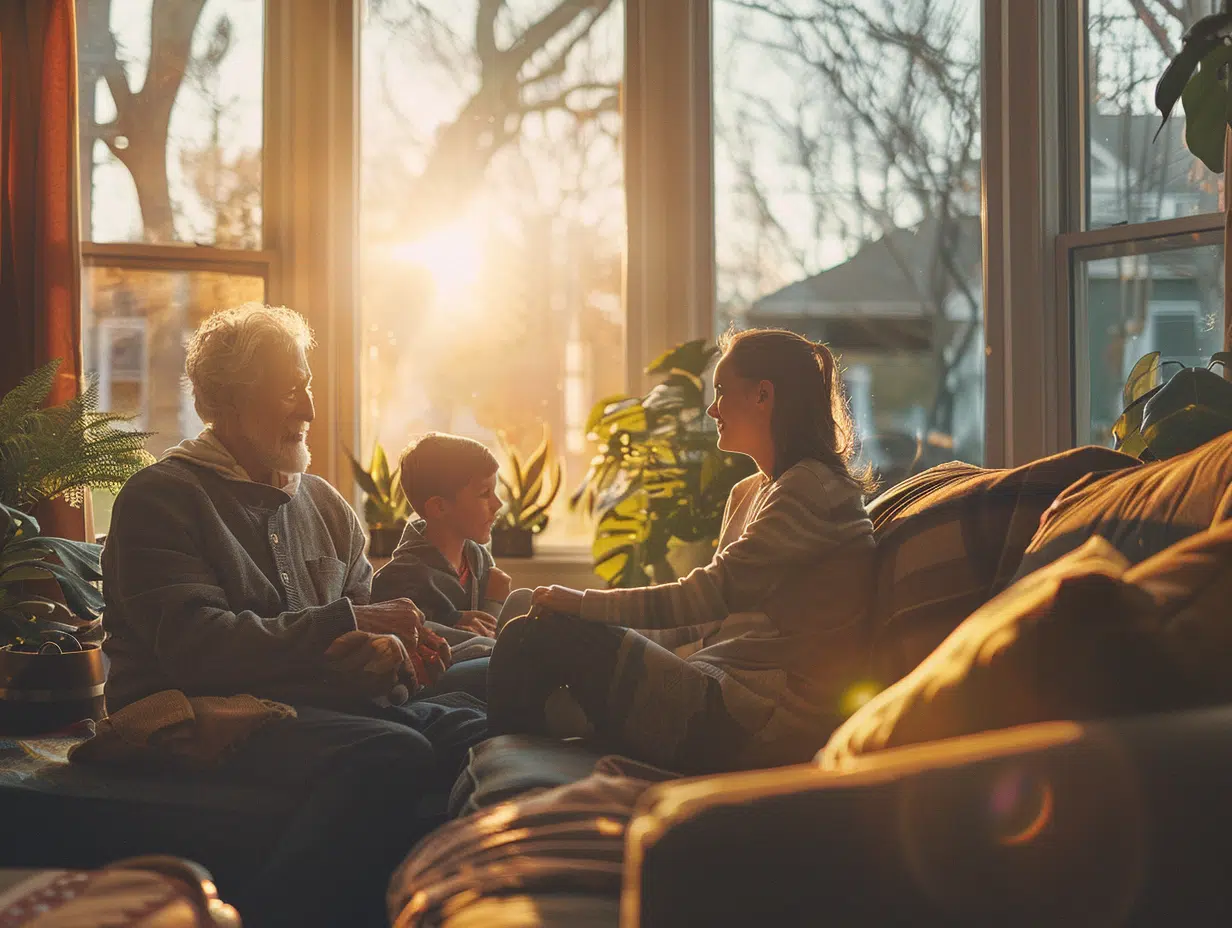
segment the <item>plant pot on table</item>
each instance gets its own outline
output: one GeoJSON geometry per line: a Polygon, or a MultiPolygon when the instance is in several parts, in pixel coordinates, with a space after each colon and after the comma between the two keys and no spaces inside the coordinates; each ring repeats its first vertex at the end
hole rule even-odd
{"type": "Polygon", "coordinates": [[[530,529],[520,528],[494,528],[492,532],[491,552],[495,558],[531,558],[534,554],[534,534],[530,529]]]}
{"type": "Polygon", "coordinates": [[[24,736],[51,733],[86,719],[97,721],[105,716],[104,692],[105,672],[101,647],[95,643],[80,644],[80,650],[62,650],[54,643],[40,645],[11,645],[0,647],[0,735],[24,736]]]}

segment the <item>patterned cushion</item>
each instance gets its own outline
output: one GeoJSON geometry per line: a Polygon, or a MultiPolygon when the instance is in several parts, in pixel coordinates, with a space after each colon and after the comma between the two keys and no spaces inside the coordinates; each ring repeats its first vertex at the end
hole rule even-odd
{"type": "Polygon", "coordinates": [[[841,769],[862,753],[1049,720],[1082,720],[1202,707],[1232,701],[1232,622],[1226,605],[1232,601],[1232,521],[1225,521],[1136,566],[1098,535],[1076,550],[1019,581],[971,616],[913,672],[866,704],[835,733],[818,759],[829,769],[841,769]]]}
{"type": "Polygon", "coordinates": [[[878,545],[877,590],[874,612],[876,674],[886,683],[901,677],[932,651],[958,624],[1010,582],[1044,512],[1071,483],[1093,473],[1136,467],[1137,459],[1098,446],[1073,449],[1014,469],[985,469],[958,462],[934,467],[891,488],[869,506],[878,545]]]}
{"type": "Polygon", "coordinates": [[[1016,575],[1020,578],[1082,545],[1089,538],[1097,534],[1107,540],[1132,563],[1138,563],[1203,530],[1230,510],[1229,488],[1232,483],[1232,432],[1181,456],[1108,475],[1094,475],[1071,486],[1048,511],[1022,559],[1016,575]]]}

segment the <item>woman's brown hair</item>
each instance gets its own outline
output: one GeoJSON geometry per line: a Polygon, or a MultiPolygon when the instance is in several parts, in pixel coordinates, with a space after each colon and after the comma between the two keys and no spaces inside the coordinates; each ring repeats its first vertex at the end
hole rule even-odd
{"type": "Polygon", "coordinates": [[[827,346],[784,329],[751,329],[743,331],[729,330],[720,340],[723,357],[740,377],[755,382],[768,381],[774,385],[774,408],[771,424],[775,453],[775,479],[800,460],[816,459],[870,496],[877,486],[869,466],[853,467],[852,461],[858,451],[854,424],[842,389],[836,360],[827,346]]]}

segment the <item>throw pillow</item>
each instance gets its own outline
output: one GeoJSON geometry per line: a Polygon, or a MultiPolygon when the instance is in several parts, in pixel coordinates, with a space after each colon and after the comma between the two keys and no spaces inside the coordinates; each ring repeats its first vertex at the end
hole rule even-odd
{"type": "Polygon", "coordinates": [[[1016,576],[1023,577],[1081,545],[1095,534],[1106,539],[1132,563],[1138,563],[1209,527],[1228,506],[1223,502],[1232,480],[1232,432],[1178,457],[1107,475],[1094,475],[1069,487],[1049,509],[1022,559],[1016,576]]]}
{"type": "Polygon", "coordinates": [[[1225,521],[1134,567],[1104,539],[1097,537],[1012,586],[970,617],[912,673],[871,700],[836,731],[817,759],[825,767],[838,770],[871,751],[1049,720],[1086,719],[1171,710],[1225,702],[1232,698],[1232,628],[1226,604],[1232,599],[1232,522],[1225,521]]]}
{"type": "Polygon", "coordinates": [[[1012,469],[986,469],[958,462],[937,466],[892,487],[869,505],[877,542],[876,595],[873,611],[875,672],[885,683],[901,677],[932,651],[956,626],[1010,582],[1043,514],[1067,487],[1090,474],[1140,466],[1135,458],[1095,446],[1074,449],[1012,469]]]}

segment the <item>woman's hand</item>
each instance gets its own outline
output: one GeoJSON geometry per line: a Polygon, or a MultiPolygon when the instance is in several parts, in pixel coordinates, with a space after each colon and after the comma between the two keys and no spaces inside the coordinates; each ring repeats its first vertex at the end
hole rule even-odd
{"type": "Polygon", "coordinates": [[[580,615],[582,604],[583,592],[558,585],[553,585],[546,587],[540,587],[535,590],[532,597],[532,604],[548,610],[573,615],[580,615]]]}

